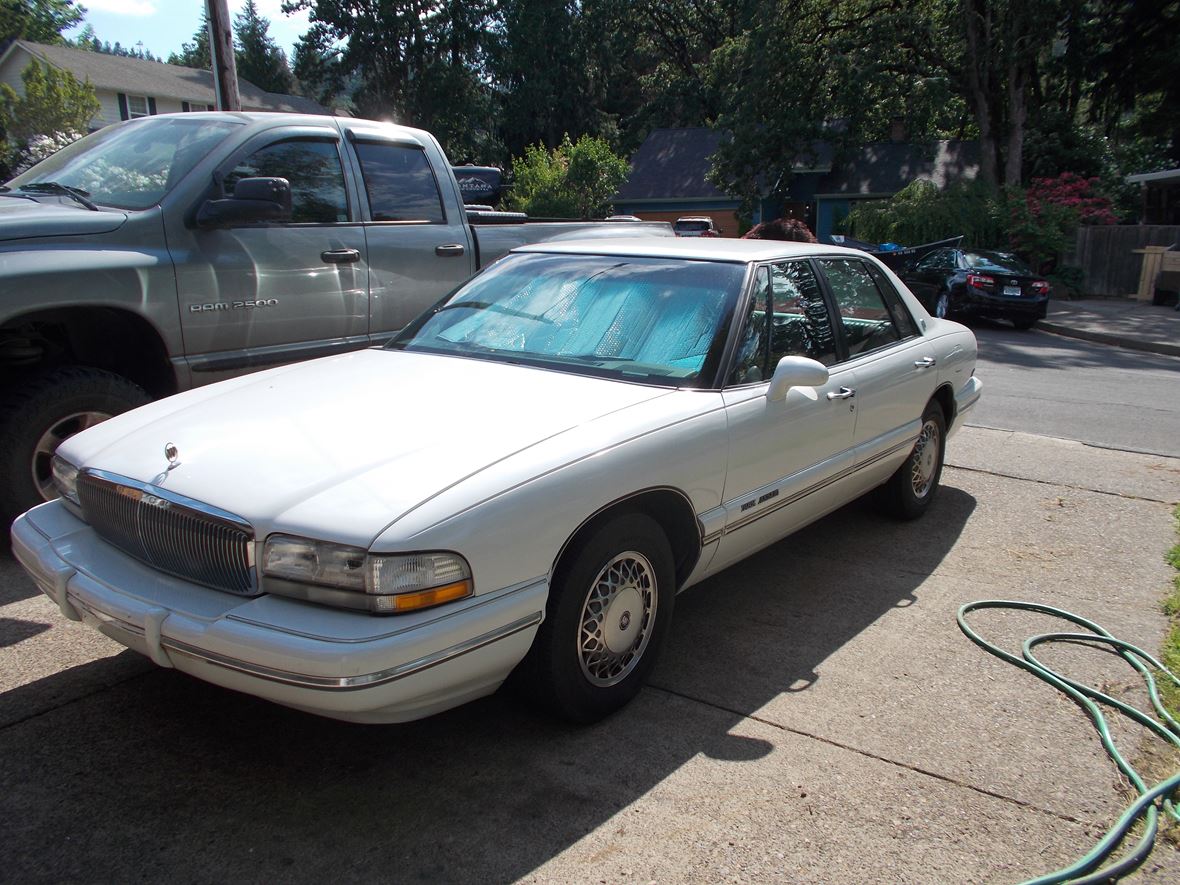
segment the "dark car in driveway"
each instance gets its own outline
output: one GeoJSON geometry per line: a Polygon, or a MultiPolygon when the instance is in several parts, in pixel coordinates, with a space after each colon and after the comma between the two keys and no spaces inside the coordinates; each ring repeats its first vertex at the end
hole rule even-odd
{"type": "Polygon", "coordinates": [[[1034,273],[1021,261],[1011,254],[995,251],[942,248],[928,254],[901,275],[902,279],[930,312],[939,317],[960,317],[977,316],[1010,320],[1019,329],[1028,329],[1045,316],[1050,289],[1049,283],[1034,273]]]}

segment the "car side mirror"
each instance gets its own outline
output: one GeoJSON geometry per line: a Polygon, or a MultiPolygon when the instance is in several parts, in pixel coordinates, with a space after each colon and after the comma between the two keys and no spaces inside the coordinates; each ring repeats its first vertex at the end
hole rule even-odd
{"type": "Polygon", "coordinates": [[[769,401],[779,401],[785,399],[789,390],[793,387],[816,387],[827,383],[829,379],[829,372],[826,366],[816,360],[800,356],[783,356],[775,368],[766,396],[769,401]]]}
{"type": "Polygon", "coordinates": [[[232,197],[206,200],[197,213],[196,222],[199,227],[210,228],[240,223],[287,220],[291,217],[292,201],[291,188],[287,179],[272,177],[242,178],[236,183],[232,197]]]}

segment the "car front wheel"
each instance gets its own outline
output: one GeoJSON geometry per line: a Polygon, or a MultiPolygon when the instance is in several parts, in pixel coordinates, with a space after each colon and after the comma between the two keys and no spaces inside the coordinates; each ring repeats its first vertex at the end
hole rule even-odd
{"type": "Polygon", "coordinates": [[[529,693],[558,716],[580,723],[593,722],[624,706],[638,693],[652,668],[671,619],[675,590],[675,576],[671,548],[659,524],[641,513],[618,516],[574,542],[555,571],[546,616],[523,668],[529,693]]]}
{"type": "Polygon", "coordinates": [[[897,518],[909,520],[919,517],[928,509],[937,490],[942,470],[945,450],[946,424],[942,409],[937,403],[931,402],[924,411],[918,438],[909,456],[890,479],[878,491],[878,501],[883,510],[897,518]]]}

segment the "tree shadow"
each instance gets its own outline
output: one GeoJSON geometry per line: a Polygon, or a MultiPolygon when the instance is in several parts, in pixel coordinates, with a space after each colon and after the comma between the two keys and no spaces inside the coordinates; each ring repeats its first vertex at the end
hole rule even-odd
{"type": "Polygon", "coordinates": [[[629,708],[591,727],[573,727],[545,717],[501,694],[431,718],[399,726],[361,726],[302,714],[160,669],[137,675],[138,656],[130,652],[74,668],[0,696],[9,714],[27,707],[33,714],[0,731],[0,815],[5,821],[7,875],[14,880],[320,881],[337,878],[460,883],[512,881],[533,871],[626,810],[697,755],[738,762],[762,758],[773,749],[766,741],[729,733],[749,714],[785,693],[809,690],[822,662],[890,610],[908,606],[957,541],[975,506],[974,497],[945,485],[926,519],[905,525],[886,520],[861,501],[853,504],[680,595],[670,637],[650,685],[629,708]],[[78,700],[46,708],[46,696],[78,700]]]}

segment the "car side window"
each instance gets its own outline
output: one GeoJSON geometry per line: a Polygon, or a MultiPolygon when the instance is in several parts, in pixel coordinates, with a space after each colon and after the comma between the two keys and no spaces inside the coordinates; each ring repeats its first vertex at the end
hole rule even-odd
{"type": "Polygon", "coordinates": [[[792,261],[771,266],[772,305],[771,350],[770,366],[772,371],[782,357],[790,355],[806,356],[829,366],[836,362],[836,343],[830,315],[816,276],[809,263],[805,261],[792,261]]]}
{"type": "Polygon", "coordinates": [[[441,197],[435,176],[423,149],[409,146],[358,141],[355,145],[369,202],[371,218],[376,221],[445,223],[446,219],[441,197]]]}
{"type": "Polygon", "coordinates": [[[831,289],[843,326],[849,357],[872,351],[898,341],[901,337],[881,293],[863,263],[854,259],[830,258],[819,261],[831,289]]]}
{"type": "Polygon", "coordinates": [[[344,175],[336,142],[331,140],[298,139],[273,143],[255,152],[232,169],[225,177],[225,191],[230,194],[239,179],[250,177],[283,177],[290,183],[292,195],[291,223],[325,223],[348,222],[349,214],[344,175]]]}
{"type": "Polygon", "coordinates": [[[870,273],[883,297],[902,338],[915,337],[918,333],[918,328],[913,318],[901,297],[890,281],[879,269],[872,265],[867,265],[870,273]]]}
{"type": "Polygon", "coordinates": [[[937,250],[919,261],[915,268],[916,271],[925,272],[949,266],[946,262],[946,250],[937,250]]]}
{"type": "Polygon", "coordinates": [[[742,322],[733,366],[727,382],[732,385],[750,384],[769,379],[768,325],[767,320],[770,304],[770,270],[763,265],[757,271],[747,313],[742,322]]]}

